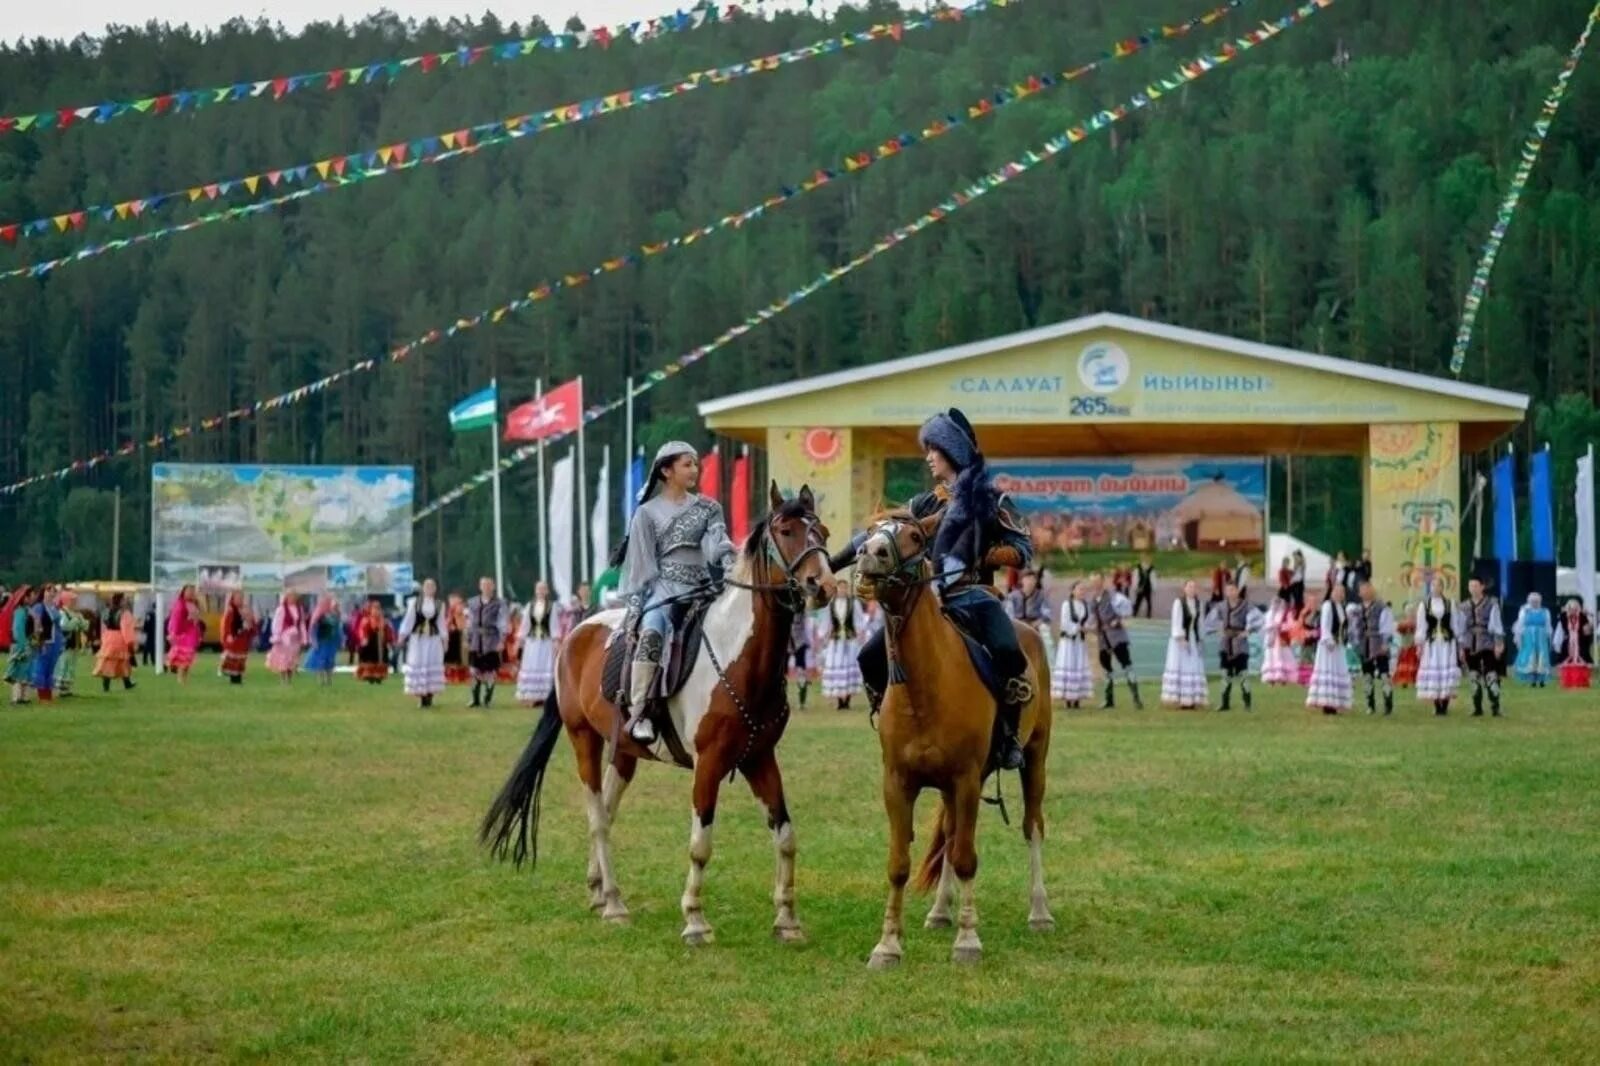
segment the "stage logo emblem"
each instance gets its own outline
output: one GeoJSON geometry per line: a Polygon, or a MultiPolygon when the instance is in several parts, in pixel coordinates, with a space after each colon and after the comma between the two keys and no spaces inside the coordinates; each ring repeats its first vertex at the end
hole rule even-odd
{"type": "Polygon", "coordinates": [[[1079,379],[1086,388],[1095,393],[1105,395],[1115,392],[1128,382],[1130,375],[1130,361],[1127,353],[1116,344],[1108,342],[1097,342],[1084,348],[1079,357],[1077,367],[1079,379]]]}

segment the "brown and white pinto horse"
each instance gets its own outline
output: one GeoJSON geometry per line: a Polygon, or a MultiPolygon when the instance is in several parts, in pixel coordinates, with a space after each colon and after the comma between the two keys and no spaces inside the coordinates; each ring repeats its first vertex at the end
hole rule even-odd
{"type": "MultiPolygon", "coordinates": [[[[714,934],[702,911],[701,886],[712,851],[712,830],[721,780],[742,771],[767,813],[776,851],[775,936],[785,942],[805,939],[794,911],[795,838],[775,752],[788,720],[786,665],[794,616],[807,605],[826,606],[835,590],[826,548],[827,531],[815,513],[815,499],[807,486],[787,502],[772,484],[772,512],[754,527],[721,594],[706,610],[702,651],[684,687],[667,703],[673,728],[693,751],[694,773],[689,875],[681,903],[685,921],[682,937],[688,944],[707,944],[714,934]]],[[[523,755],[483,820],[479,837],[498,858],[510,855],[517,864],[536,858],[539,799],[545,771],[563,725],[576,753],[578,774],[585,788],[590,847],[587,881],[591,905],[609,923],[629,919],[612,865],[609,830],[640,759],[661,758],[663,750],[645,750],[621,729],[622,713],[601,689],[607,645],[625,617],[620,608],[593,615],[570,633],[557,656],[555,689],[523,755]],[[604,764],[610,737],[619,738],[612,764],[604,764]]]]}
{"type": "MultiPolygon", "coordinates": [[[[919,873],[919,888],[939,887],[925,924],[929,928],[949,928],[955,884],[961,885],[961,904],[952,957],[957,962],[976,962],[981,956],[973,889],[978,860],[974,838],[998,705],[974,668],[961,635],[941,610],[928,551],[941,515],[920,521],[902,510],[878,517],[856,559],[858,589],[877,599],[884,612],[891,681],[883,697],[878,727],[884,767],[883,794],[890,825],[889,896],[880,940],[868,961],[872,968],[885,968],[901,962],[904,888],[909,877],[914,803],[923,788],[938,790],[941,802],[930,846],[919,873]]],[[[1026,760],[1021,772],[1025,808],[1022,828],[1031,856],[1030,928],[1040,932],[1054,928],[1045,893],[1042,862],[1043,804],[1051,724],[1048,665],[1041,636],[1033,627],[1017,622],[1018,640],[1033,669],[1035,698],[1020,714],[1019,734],[1026,760]]]]}

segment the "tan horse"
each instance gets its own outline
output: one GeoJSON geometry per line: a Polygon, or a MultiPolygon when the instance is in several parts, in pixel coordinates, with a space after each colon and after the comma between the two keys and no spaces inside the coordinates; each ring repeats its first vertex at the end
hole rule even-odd
{"type": "MultiPolygon", "coordinates": [[[[890,827],[888,874],[890,889],[880,940],[868,961],[873,969],[898,965],[902,956],[904,888],[909,877],[914,803],[923,788],[937,789],[942,800],[930,845],[919,873],[919,887],[938,889],[925,923],[927,928],[949,928],[955,887],[960,884],[961,902],[952,959],[972,963],[982,957],[973,889],[978,860],[975,841],[981,794],[998,707],[973,666],[960,633],[941,611],[938,595],[931,588],[933,567],[928,552],[940,515],[919,521],[904,511],[881,516],[872,526],[857,559],[858,586],[865,595],[875,596],[885,613],[891,682],[883,698],[878,726],[883,759],[883,794],[890,827]]],[[[1019,733],[1026,761],[1021,773],[1024,802],[1023,831],[1031,856],[1030,928],[1040,932],[1055,927],[1047,902],[1042,866],[1043,806],[1051,723],[1048,665],[1041,636],[1031,626],[1015,623],[1020,644],[1033,669],[1035,697],[1020,716],[1019,733]]]]}
{"type": "MultiPolygon", "coordinates": [[[[807,604],[826,606],[835,590],[826,549],[827,530],[818,519],[809,487],[787,502],[772,485],[772,513],[755,526],[721,595],[706,609],[703,649],[684,687],[667,703],[672,726],[694,753],[693,814],[688,882],[680,903],[686,923],[681,937],[690,944],[708,943],[714,934],[702,911],[701,886],[712,851],[712,830],[720,783],[737,769],[767,810],[777,858],[774,935],[785,942],[804,940],[794,909],[795,836],[774,751],[788,720],[786,666],[794,616],[807,604]]],[[[628,916],[612,866],[609,831],[639,761],[664,757],[661,743],[646,751],[621,729],[622,713],[601,688],[608,642],[625,617],[623,610],[610,610],[587,619],[567,637],[557,657],[555,689],[527,748],[482,822],[480,838],[498,858],[510,855],[517,864],[536,858],[539,799],[545,771],[563,725],[576,754],[578,774],[585,788],[590,848],[587,879],[591,905],[607,922],[626,923],[628,916]],[[609,738],[618,737],[613,763],[604,763],[609,738]]]]}

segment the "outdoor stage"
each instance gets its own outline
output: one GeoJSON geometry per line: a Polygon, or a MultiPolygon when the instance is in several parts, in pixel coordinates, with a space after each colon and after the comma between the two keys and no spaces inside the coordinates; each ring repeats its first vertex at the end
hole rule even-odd
{"type": "Polygon", "coordinates": [[[712,431],[765,449],[770,474],[787,491],[807,482],[817,491],[824,521],[840,536],[860,525],[883,496],[885,460],[918,455],[916,428],[932,412],[956,405],[973,418],[989,461],[1076,457],[1269,457],[1352,454],[1362,461],[1364,543],[1371,548],[1381,595],[1402,603],[1428,574],[1438,574],[1453,589],[1460,576],[1461,458],[1488,447],[1523,421],[1529,400],[1523,395],[1116,315],[1098,314],[1021,333],[724,397],[699,405],[712,431]]]}

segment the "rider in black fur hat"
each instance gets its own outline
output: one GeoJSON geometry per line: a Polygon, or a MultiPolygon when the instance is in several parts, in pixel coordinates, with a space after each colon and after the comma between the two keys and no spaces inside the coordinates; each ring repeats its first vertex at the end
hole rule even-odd
{"type": "MultiPolygon", "coordinates": [[[[1027,659],[1020,648],[1014,627],[999,598],[983,587],[992,583],[995,570],[1002,567],[1026,568],[1032,560],[1032,541],[1009,501],[993,485],[971,423],[957,408],[930,417],[919,432],[919,445],[926,451],[928,465],[937,483],[935,489],[915,496],[908,507],[918,519],[944,511],[931,552],[935,566],[947,577],[939,583],[946,612],[988,649],[999,675],[1005,679],[1005,699],[1001,705],[998,762],[1003,769],[1020,769],[1024,757],[1017,737],[1021,708],[1033,698],[1033,683],[1027,659]]],[[[880,701],[888,676],[884,635],[881,630],[865,644],[859,656],[865,687],[874,706],[880,701]]],[[[865,538],[863,534],[831,561],[835,572],[853,564],[865,538]]]]}

